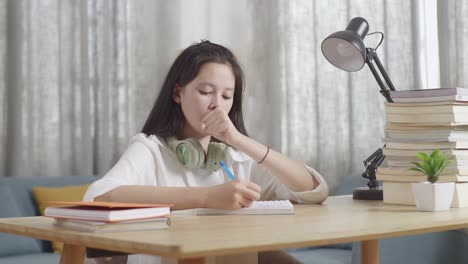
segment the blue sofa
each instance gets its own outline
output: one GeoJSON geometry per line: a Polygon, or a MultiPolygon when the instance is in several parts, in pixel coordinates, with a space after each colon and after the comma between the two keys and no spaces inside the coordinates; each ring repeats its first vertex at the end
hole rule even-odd
{"type": "MultiPolygon", "coordinates": [[[[0,218],[9,217],[19,217],[39,215],[31,190],[35,186],[41,186],[56,187],[68,185],[78,185],[90,183],[97,179],[96,177],[86,176],[76,176],[72,177],[0,177],[0,218]]],[[[33,239],[31,238],[0,233],[0,264],[24,264],[28,263],[42,264],[59,263],[59,255],[53,254],[50,242],[33,239]]]]}
{"type": "MultiPolygon", "coordinates": [[[[462,230],[449,231],[422,235],[385,239],[380,241],[380,264],[401,263],[423,263],[427,264],[446,263],[456,264],[468,263],[468,254],[465,249],[468,245],[468,235],[462,230]]],[[[32,186],[54,186],[77,185],[90,183],[98,178],[86,176],[52,178],[48,177],[0,177],[0,218],[7,217],[18,217],[39,215],[31,191],[32,186]]],[[[16,264],[29,263],[42,264],[59,262],[59,256],[52,253],[50,242],[37,240],[30,238],[0,233],[0,264],[16,264]]],[[[359,264],[359,243],[344,243],[330,246],[296,249],[289,249],[289,253],[305,263],[332,264],[359,264]]],[[[345,177],[340,185],[334,193],[334,195],[350,194],[355,187],[366,186],[366,181],[359,177],[345,177]]]]}

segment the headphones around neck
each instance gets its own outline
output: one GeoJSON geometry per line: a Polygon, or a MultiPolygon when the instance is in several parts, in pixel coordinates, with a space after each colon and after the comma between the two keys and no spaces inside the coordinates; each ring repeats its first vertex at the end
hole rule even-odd
{"type": "Polygon", "coordinates": [[[202,146],[199,141],[193,138],[189,138],[184,140],[178,140],[174,137],[171,137],[165,140],[170,149],[175,153],[177,158],[182,165],[190,169],[197,168],[205,168],[212,171],[216,171],[220,168],[219,161],[223,161],[229,168],[233,162],[232,156],[228,153],[229,146],[224,143],[211,141],[208,146],[206,157],[202,146]]]}

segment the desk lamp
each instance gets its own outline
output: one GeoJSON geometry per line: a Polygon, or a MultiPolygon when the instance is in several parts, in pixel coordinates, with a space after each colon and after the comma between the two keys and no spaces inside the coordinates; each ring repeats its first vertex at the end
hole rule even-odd
{"type": "MultiPolygon", "coordinates": [[[[369,29],[368,21],[361,17],[355,17],[350,21],[345,30],[336,32],[330,35],[322,42],[321,47],[322,53],[329,62],[338,68],[350,72],[358,71],[363,68],[364,64],[367,64],[375,78],[380,88],[380,93],[385,97],[388,102],[393,102],[389,91],[396,91],[377,55],[376,50],[383,41],[384,35],[382,32],[375,32],[367,34],[369,29]],[[375,48],[370,48],[366,47],[363,41],[366,35],[381,34],[381,40],[375,48]],[[380,74],[383,78],[388,87],[388,90],[380,76],[380,74]],[[381,72],[379,75],[377,68],[381,72]],[[375,68],[374,63],[378,66],[375,68]]],[[[353,199],[360,200],[383,200],[383,194],[375,175],[378,166],[382,163],[385,158],[381,147],[368,158],[364,162],[366,171],[361,175],[369,180],[367,187],[356,188],[353,193],[353,199]]]]}

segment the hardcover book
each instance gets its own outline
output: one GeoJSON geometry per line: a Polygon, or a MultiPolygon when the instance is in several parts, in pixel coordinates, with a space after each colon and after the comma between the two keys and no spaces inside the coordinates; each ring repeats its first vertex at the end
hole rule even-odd
{"type": "Polygon", "coordinates": [[[387,112],[386,116],[388,122],[395,123],[413,123],[417,124],[422,123],[444,123],[448,122],[455,123],[468,123],[468,113],[443,113],[421,114],[393,114],[387,112]]]}
{"type": "Polygon", "coordinates": [[[453,102],[447,101],[449,102],[422,103],[415,103],[411,104],[409,103],[405,104],[401,103],[390,103],[386,102],[385,107],[386,113],[391,114],[404,114],[402,115],[411,114],[432,114],[436,113],[459,114],[468,114],[468,103],[453,102]]]}
{"type": "Polygon", "coordinates": [[[49,203],[60,207],[47,207],[45,210],[44,215],[49,217],[70,219],[85,220],[108,222],[115,222],[127,220],[133,220],[151,218],[168,216],[170,214],[172,205],[164,204],[149,204],[127,203],[103,202],[49,202],[49,203]]]}
{"type": "Polygon", "coordinates": [[[415,150],[440,149],[440,150],[447,149],[468,149],[468,140],[464,141],[455,141],[451,142],[447,141],[435,142],[394,142],[390,141],[386,143],[386,148],[391,149],[415,150]]]}
{"type": "Polygon", "coordinates": [[[405,103],[428,102],[451,101],[455,101],[468,102],[468,89],[464,88],[437,88],[435,89],[422,89],[418,90],[396,91],[390,91],[390,95],[394,102],[399,103],[405,103]]]}
{"type": "Polygon", "coordinates": [[[169,218],[165,217],[157,217],[159,218],[154,218],[138,220],[132,220],[116,222],[111,223],[99,221],[91,221],[81,220],[67,219],[55,218],[55,225],[79,231],[92,232],[124,232],[129,231],[152,230],[165,229],[169,228],[170,224],[169,218]]]}

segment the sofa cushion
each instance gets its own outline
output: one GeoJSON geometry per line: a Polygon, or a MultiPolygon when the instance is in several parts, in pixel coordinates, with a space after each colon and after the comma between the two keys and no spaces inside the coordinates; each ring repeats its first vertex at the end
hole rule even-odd
{"type": "MultiPolygon", "coordinates": [[[[17,206],[19,214],[15,216],[23,217],[40,215],[35,203],[32,192],[32,187],[37,186],[54,186],[58,187],[68,185],[88,184],[99,179],[99,177],[89,176],[78,176],[56,177],[47,177],[39,176],[29,177],[18,176],[14,177],[0,177],[0,186],[7,186],[17,206]]],[[[52,250],[51,245],[49,241],[34,240],[38,246],[42,249],[43,252],[51,252],[52,250]]],[[[8,237],[0,235],[0,246],[9,243],[8,237]]],[[[9,215],[5,215],[5,217],[13,217],[9,215]]]]}
{"type": "Polygon", "coordinates": [[[59,263],[60,259],[60,255],[58,255],[51,253],[41,253],[37,254],[29,254],[14,256],[4,257],[0,258],[0,264],[44,264],[59,263]]]}
{"type": "MultiPolygon", "coordinates": [[[[42,215],[44,215],[45,208],[48,206],[47,202],[54,201],[81,201],[86,191],[90,184],[86,184],[84,185],[69,186],[57,187],[33,187],[32,192],[40,213],[42,215]]],[[[63,243],[59,242],[52,242],[52,249],[55,254],[60,254],[63,247],[63,243]]]]}
{"type": "Polygon", "coordinates": [[[78,176],[56,177],[45,177],[41,176],[31,177],[26,177],[18,176],[16,177],[0,177],[0,185],[8,185],[14,198],[18,205],[18,208],[21,212],[21,216],[32,216],[39,215],[39,211],[37,209],[32,192],[32,187],[39,186],[57,187],[61,187],[67,185],[71,185],[88,184],[94,181],[99,179],[98,177],[86,176],[78,176]]]}
{"type": "MultiPolygon", "coordinates": [[[[0,250],[0,256],[4,257],[5,256],[24,254],[38,253],[42,250],[40,245],[34,239],[26,237],[7,234],[5,233],[0,233],[0,239],[1,243],[0,250]]],[[[17,204],[12,193],[7,185],[0,185],[0,218],[15,217],[20,217],[22,216],[17,204]]]]}
{"type": "Polygon", "coordinates": [[[48,187],[36,186],[32,188],[32,192],[39,211],[41,215],[44,215],[45,208],[48,206],[47,202],[52,201],[82,201],[84,195],[90,184],[85,184],[83,185],[71,185],[60,187],[48,187]]]}

